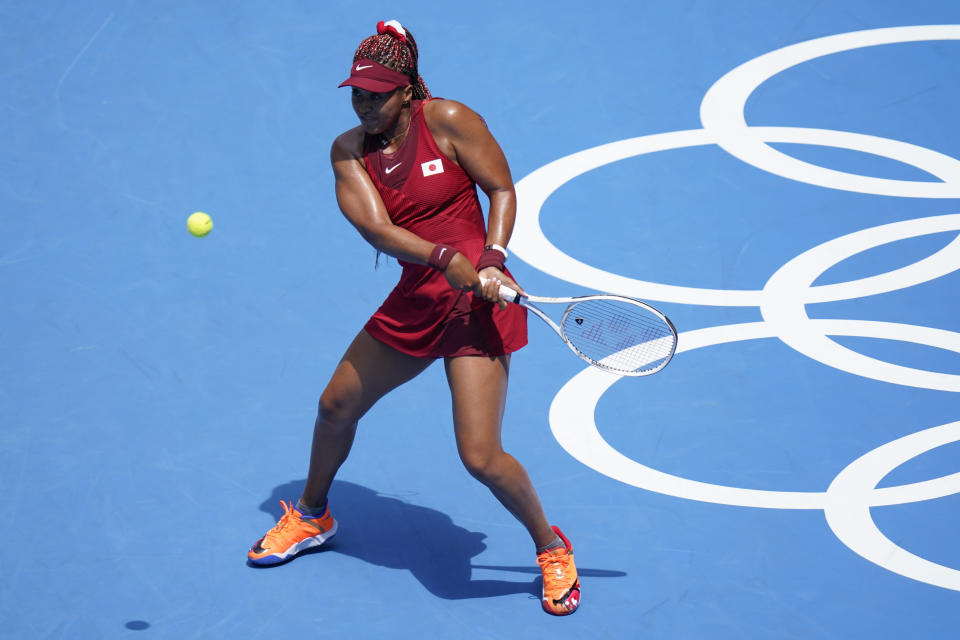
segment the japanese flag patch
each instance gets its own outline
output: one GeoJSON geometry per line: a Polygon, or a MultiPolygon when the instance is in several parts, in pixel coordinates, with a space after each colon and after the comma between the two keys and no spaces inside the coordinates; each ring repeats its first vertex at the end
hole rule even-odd
{"type": "Polygon", "coordinates": [[[422,171],[424,177],[443,173],[444,169],[442,159],[438,158],[437,159],[425,162],[421,164],[422,171]]]}

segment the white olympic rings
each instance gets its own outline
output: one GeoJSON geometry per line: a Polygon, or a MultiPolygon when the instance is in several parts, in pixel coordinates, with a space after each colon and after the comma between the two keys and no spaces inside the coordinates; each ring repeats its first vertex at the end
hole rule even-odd
{"type": "MultiPolygon", "coordinates": [[[[814,286],[815,280],[838,262],[875,247],[908,238],[960,229],[960,213],[927,217],[869,228],[831,240],[796,256],[775,272],[761,290],[704,289],[643,281],[600,270],[566,255],[546,239],[538,221],[543,203],[557,188],[587,171],[627,158],[655,152],[715,144],[737,158],[771,174],[817,186],[869,194],[914,198],[960,198],[960,160],[909,143],[848,132],[806,128],[749,126],[743,114],[746,101],[762,82],[798,64],[830,54],[876,45],[931,40],[960,40],[960,25],[929,25],[870,30],[836,35],[803,42],[759,56],[724,75],[705,94],[699,111],[704,129],[670,132],[625,140],[584,150],[543,166],[516,184],[520,207],[510,249],[529,264],[552,275],[583,286],[653,300],[700,305],[758,307],[764,321],[711,327],[681,333],[677,353],[737,341],[774,337],[808,357],[844,372],[893,384],[944,391],[960,392],[960,376],[906,367],[871,358],[840,345],[827,336],[858,336],[910,342],[960,353],[960,333],[898,323],[808,318],[805,305],[885,293],[927,282],[960,269],[960,235],[936,253],[900,269],[844,283],[814,286]],[[889,180],[826,169],[789,156],[767,145],[771,142],[830,146],[881,156],[913,166],[937,178],[940,182],[889,180]]],[[[960,493],[960,473],[902,486],[877,488],[877,484],[898,465],[934,448],[960,440],[960,421],[913,433],[867,453],[840,472],[826,491],[769,491],[716,485],[670,475],[634,461],[610,446],[600,435],[593,412],[603,393],[621,378],[589,367],[567,382],[555,397],[548,414],[553,434],[564,449],[582,463],[618,481],[670,496],[736,506],[787,509],[823,509],[829,526],[843,543],[873,563],[910,578],[960,592],[960,571],[914,556],[885,537],[870,518],[869,507],[920,501],[960,493]]]]}

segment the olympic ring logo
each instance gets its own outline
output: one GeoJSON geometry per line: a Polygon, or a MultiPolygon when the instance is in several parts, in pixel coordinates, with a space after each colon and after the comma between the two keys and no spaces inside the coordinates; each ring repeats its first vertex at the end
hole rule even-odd
{"type": "MultiPolygon", "coordinates": [[[[598,269],[566,255],[547,240],[539,224],[540,211],[547,198],[563,184],[588,171],[630,157],[688,147],[716,145],[738,159],[773,175],[825,188],[905,198],[960,198],[960,160],[905,142],[842,131],[790,127],[748,126],[743,113],[747,99],[764,81],[803,62],[840,52],[879,45],[921,41],[960,40],[960,25],[928,25],[858,31],[809,40],[764,54],[730,71],[707,90],[700,107],[702,129],[670,132],[623,140],[578,152],[545,165],[516,183],[520,209],[510,249],[537,269],[578,285],[652,300],[701,305],[757,307],[763,321],[710,327],[681,333],[677,353],[745,340],[775,337],[801,354],[844,372],[893,384],[951,392],[960,392],[960,376],[906,367],[869,357],[838,344],[829,336],[857,336],[910,342],[960,353],[960,333],[899,323],[809,318],[806,305],[890,292],[927,282],[960,269],[960,235],[936,253],[900,269],[843,283],[813,286],[819,276],[844,259],[891,242],[941,232],[960,231],[960,214],[926,217],[864,229],[821,244],[788,261],[769,278],[762,290],[702,289],[637,280],[598,269]],[[776,150],[767,143],[798,143],[854,150],[899,161],[939,178],[940,182],[892,180],[846,173],[810,164],[776,150]]],[[[620,377],[589,367],[567,382],[556,395],[548,412],[551,430],[562,447],[580,462],[620,482],[675,497],[728,505],[778,509],[820,509],[837,538],[860,556],[894,573],[939,587],[960,591],[960,571],[913,555],[884,536],[870,517],[870,507],[923,501],[960,493],[960,472],[908,485],[876,488],[883,478],[900,465],[930,450],[960,440],[960,421],[919,431],[869,451],[840,472],[825,491],[771,491],[710,484],[661,472],[622,455],[602,438],[593,417],[600,398],[620,377]]]]}

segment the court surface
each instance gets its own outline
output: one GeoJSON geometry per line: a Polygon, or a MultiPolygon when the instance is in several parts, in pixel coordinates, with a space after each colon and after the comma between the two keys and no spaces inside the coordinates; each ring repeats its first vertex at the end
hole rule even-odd
{"type": "Polygon", "coordinates": [[[494,2],[463,4],[365,2],[186,3],[93,0],[0,4],[0,163],[0,525],[0,636],[12,638],[269,638],[307,634],[333,638],[954,638],[960,620],[960,297],[960,126],[960,5],[952,1],[494,2]],[[672,317],[682,336],[675,361],[654,377],[622,380],[589,370],[531,316],[531,344],[514,357],[503,441],[529,470],[550,518],[570,535],[583,585],[583,607],[568,618],[551,618],[539,609],[539,573],[527,533],[461,466],[454,446],[446,381],[438,363],[368,413],[329,498],[342,531],[325,549],[265,571],[247,566],[245,552],[302,490],[317,399],[341,353],[400,275],[395,260],[382,264],[335,207],[328,153],[332,138],[356,123],[345,90],[337,90],[358,42],[391,17],[411,28],[421,46],[421,73],[434,95],[461,100],[483,115],[508,156],[521,200],[509,264],[526,290],[541,295],[574,295],[603,289],[650,300],[672,317]],[[203,240],[188,235],[184,220],[195,210],[211,214],[215,230],[203,240]]]}

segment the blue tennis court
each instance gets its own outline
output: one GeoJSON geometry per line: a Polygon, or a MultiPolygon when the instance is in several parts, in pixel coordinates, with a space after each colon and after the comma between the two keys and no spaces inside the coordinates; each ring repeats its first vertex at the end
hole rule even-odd
{"type": "Polygon", "coordinates": [[[0,4],[0,163],[0,486],[5,496],[0,518],[7,541],[0,553],[0,638],[272,638],[307,632],[334,638],[954,638],[960,594],[960,132],[955,123],[960,90],[960,5],[947,0],[799,2],[489,2],[484,5],[368,2],[182,3],[95,0],[0,4]],[[418,38],[421,74],[435,96],[459,100],[482,114],[510,161],[520,204],[508,265],[528,292],[553,297],[605,291],[646,299],[668,314],[681,334],[676,357],[654,377],[622,379],[587,366],[531,315],[529,345],[514,356],[503,443],[528,469],[548,514],[574,543],[584,602],[574,615],[555,619],[540,610],[540,574],[526,530],[459,463],[442,364],[384,398],[361,422],[355,446],[329,494],[341,531],[329,544],[279,567],[248,566],[245,553],[303,489],[317,399],[346,346],[400,277],[396,260],[381,261],[338,211],[328,153],[334,137],[357,124],[347,91],[338,89],[359,41],[394,17],[418,38]],[[210,214],[215,229],[203,240],[187,233],[185,219],[196,210],[210,214]]]}

